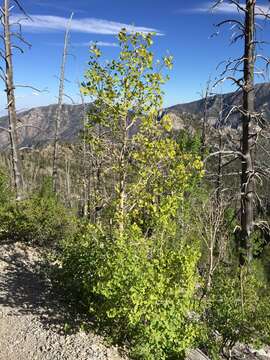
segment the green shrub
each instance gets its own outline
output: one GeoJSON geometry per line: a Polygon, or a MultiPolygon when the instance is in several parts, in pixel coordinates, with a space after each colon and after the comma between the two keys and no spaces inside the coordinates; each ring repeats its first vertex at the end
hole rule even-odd
{"type": "Polygon", "coordinates": [[[58,280],[60,280],[62,288],[67,292],[70,301],[75,301],[76,305],[82,304],[84,309],[93,315],[92,308],[92,303],[96,301],[94,297],[93,289],[97,281],[97,270],[99,266],[106,258],[105,246],[106,240],[100,227],[85,223],[81,223],[76,233],[72,236],[66,238],[60,243],[61,247],[61,250],[58,255],[61,265],[61,271],[57,273],[58,280]]]}
{"type": "Polygon", "coordinates": [[[9,182],[8,176],[4,170],[0,169],[0,207],[4,206],[5,205],[10,201],[12,197],[12,193],[9,182]]]}
{"type": "Polygon", "coordinates": [[[11,202],[2,207],[0,211],[0,221],[1,225],[0,234],[0,239],[4,240],[19,241],[23,241],[40,245],[55,245],[64,238],[71,232],[74,225],[74,221],[72,217],[52,193],[47,189],[46,191],[47,184],[45,184],[39,192],[28,199],[17,202],[11,202]]]}
{"type": "Polygon", "coordinates": [[[255,345],[269,344],[270,338],[270,324],[269,289],[258,266],[255,264],[248,270],[229,267],[221,267],[215,274],[213,281],[213,286],[209,298],[209,306],[207,312],[206,323],[208,327],[209,334],[207,346],[212,352],[212,356],[215,357],[222,352],[230,350],[236,343],[255,345]]]}
{"type": "Polygon", "coordinates": [[[180,239],[159,231],[149,238],[144,237],[139,227],[135,225],[130,225],[122,237],[115,234],[105,236],[107,232],[93,226],[89,225],[85,233],[77,236],[71,240],[62,242],[62,263],[65,280],[71,290],[77,292],[77,298],[81,300],[90,313],[95,315],[100,325],[108,331],[115,341],[128,341],[132,354],[135,358],[148,360],[159,359],[182,358],[186,349],[191,348],[197,337],[199,329],[199,307],[196,298],[196,289],[199,283],[199,277],[197,273],[197,263],[200,257],[198,240],[192,236],[180,239]]]}

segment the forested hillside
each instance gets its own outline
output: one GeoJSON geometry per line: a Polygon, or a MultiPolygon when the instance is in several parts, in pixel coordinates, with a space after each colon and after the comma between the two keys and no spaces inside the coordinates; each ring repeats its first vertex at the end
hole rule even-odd
{"type": "MultiPolygon", "coordinates": [[[[34,108],[18,114],[18,118],[21,123],[29,126],[22,127],[18,133],[18,143],[20,147],[42,147],[53,142],[54,138],[54,123],[57,112],[57,105],[43,106],[45,107],[34,108]]],[[[59,135],[62,141],[71,143],[78,139],[83,128],[83,105],[70,105],[64,104],[62,110],[62,115],[61,130],[59,135]]],[[[0,137],[2,150],[7,150],[9,147],[9,139],[7,131],[2,130],[0,137]]],[[[1,127],[8,128],[8,118],[5,116],[0,119],[1,127]]]]}
{"type": "MultiPolygon", "coordinates": [[[[21,147],[40,148],[52,143],[54,139],[54,120],[57,115],[57,104],[31,109],[18,114],[18,118],[21,123],[27,126],[21,128],[18,132],[18,145],[21,147]]],[[[64,104],[62,110],[62,116],[61,127],[59,135],[60,141],[63,143],[77,143],[81,137],[83,129],[83,123],[84,105],[77,104],[75,105],[64,104]]],[[[173,127],[177,130],[186,126],[189,123],[190,128],[198,126],[199,118],[203,114],[199,112],[197,117],[190,114],[177,114],[174,118],[172,115],[173,123],[173,127]]],[[[3,130],[0,134],[0,139],[1,143],[0,148],[6,151],[9,147],[9,140],[7,131],[3,130]]],[[[5,116],[0,119],[1,126],[6,129],[8,128],[8,117],[5,116]]],[[[91,104],[86,104],[87,112],[91,113],[91,104]]],[[[163,112],[167,112],[165,108],[163,112]]]]}
{"type": "MultiPolygon", "coordinates": [[[[242,92],[230,93],[220,95],[212,95],[208,99],[204,98],[190,103],[182,104],[178,104],[164,109],[163,112],[171,115],[174,129],[178,130],[182,128],[198,129],[204,116],[205,108],[205,103],[207,100],[208,124],[214,127],[220,126],[236,128],[241,125],[241,114],[236,111],[227,118],[228,114],[233,107],[241,105],[242,92]],[[224,104],[222,116],[220,118],[220,109],[221,99],[224,104]]],[[[19,132],[19,145],[22,147],[41,147],[53,142],[54,126],[54,122],[57,112],[57,104],[31,109],[18,114],[18,118],[21,123],[29,125],[29,127],[24,127],[19,132]]],[[[62,113],[61,131],[59,135],[62,143],[72,143],[77,142],[83,129],[83,121],[84,105],[80,104],[63,104],[62,113]]],[[[270,87],[269,83],[264,83],[255,85],[255,107],[257,112],[262,112],[265,120],[270,122],[270,87]]],[[[9,143],[8,134],[3,130],[0,135],[1,145],[1,149],[7,149],[9,143]]],[[[4,115],[0,120],[1,126],[8,128],[8,118],[4,115]]],[[[91,113],[91,107],[88,103],[88,112],[91,113]]]]}
{"type": "MultiPolygon", "coordinates": [[[[0,360],[56,359],[107,360],[133,359],[142,360],[194,360],[241,359],[262,360],[270,358],[270,189],[269,176],[270,84],[266,82],[269,63],[267,38],[270,14],[267,6],[254,0],[219,0],[174,12],[186,19],[193,14],[218,17],[215,34],[224,48],[228,30],[232,47],[226,47],[226,59],[218,65],[216,76],[207,82],[199,100],[172,106],[163,105],[168,98],[168,83],[175,80],[178,57],[163,49],[167,34],[160,30],[93,18],[79,18],[86,10],[73,3],[69,17],[58,16],[70,3],[31,3],[26,0],[3,0],[0,9],[0,77],[4,91],[6,116],[0,120],[0,360]],[[25,49],[30,47],[23,28],[30,30],[26,35],[35,40],[34,32],[39,28],[39,40],[50,46],[50,57],[41,46],[39,53],[49,68],[57,56],[52,50],[58,46],[59,29],[64,32],[59,70],[57,104],[35,107],[23,112],[18,111],[19,91],[30,89],[36,97],[47,91],[30,84],[19,83],[27,68],[25,49]],[[71,64],[71,52],[75,50],[79,58],[87,56],[84,71],[73,82],[68,80],[69,75],[75,77],[75,66],[71,64]],[[113,42],[104,41],[78,42],[79,35],[113,36],[113,42]],[[228,81],[236,91],[228,94],[221,89],[228,81]],[[41,6],[40,14],[29,14],[28,7],[41,6]],[[55,9],[56,14],[46,15],[47,7],[55,9]],[[72,91],[78,97],[76,103],[67,91],[72,91]],[[21,63],[24,71],[17,71],[21,63]],[[65,104],[68,98],[73,104],[65,104]]],[[[48,68],[36,71],[39,84],[46,80],[48,68]]],[[[122,11],[119,2],[115,1],[109,11],[122,11]]],[[[199,49],[201,44],[195,40],[189,45],[199,49]]],[[[205,71],[206,64],[201,64],[200,71],[205,71]]]]}
{"type": "MultiPolygon", "coordinates": [[[[200,100],[184,104],[175,105],[166,110],[172,113],[179,114],[188,113],[202,118],[205,111],[205,104],[207,101],[207,109],[209,121],[215,126],[225,126],[236,128],[241,125],[241,114],[237,109],[231,113],[229,112],[236,106],[240,106],[242,101],[243,94],[242,91],[237,91],[231,93],[212,95],[214,94],[209,95],[208,99],[204,98],[200,100]],[[221,107],[221,103],[223,103],[222,116],[220,116],[221,107]]],[[[255,85],[254,89],[255,103],[255,110],[263,114],[265,120],[269,121],[270,117],[270,95],[269,97],[270,87],[269,83],[261,83],[255,85]]]]}

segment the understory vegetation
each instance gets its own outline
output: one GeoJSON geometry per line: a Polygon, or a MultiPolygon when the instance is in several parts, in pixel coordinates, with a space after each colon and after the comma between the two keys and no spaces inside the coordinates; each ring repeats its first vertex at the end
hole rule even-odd
{"type": "Polygon", "coordinates": [[[2,183],[0,186],[2,192],[1,197],[6,201],[2,201],[0,211],[1,224],[0,233],[0,238],[2,242],[17,241],[24,241],[32,245],[37,245],[52,248],[59,246],[59,242],[69,236],[74,229],[76,221],[71,212],[66,210],[64,206],[59,202],[51,189],[51,179],[46,179],[39,190],[38,190],[30,197],[17,203],[8,188],[6,181],[7,177],[3,174],[1,175],[2,183]]]}
{"type": "MultiPolygon", "coordinates": [[[[252,228],[248,229],[244,205],[252,191],[247,190],[249,179],[243,184],[239,169],[249,156],[235,149],[233,161],[211,156],[217,151],[219,155],[223,147],[217,149],[216,138],[223,142],[224,135],[216,129],[175,129],[172,116],[163,110],[163,88],[173,64],[173,57],[168,55],[157,61],[152,51],[153,39],[152,34],[128,33],[124,28],[118,35],[119,53],[117,58],[106,62],[97,44],[91,46],[90,57],[81,92],[91,105],[85,114],[86,118],[79,144],[72,145],[73,166],[67,159],[54,159],[59,169],[53,180],[48,174],[29,186],[32,192],[21,191],[19,199],[4,169],[0,176],[0,242],[23,241],[32,246],[40,246],[50,250],[54,257],[57,268],[57,286],[65,292],[67,300],[79,308],[110,341],[126,348],[130,358],[142,360],[163,360],[184,359],[190,349],[199,348],[212,359],[228,358],[233,347],[238,343],[258,347],[270,344],[270,315],[269,215],[263,207],[264,192],[260,189],[256,193],[263,201],[252,198],[251,214],[256,214],[257,221],[252,221],[252,228]],[[209,131],[209,143],[205,142],[205,130],[209,131]]],[[[258,156],[254,169],[266,161],[258,156]]],[[[260,179],[262,186],[266,180],[260,179]]]]}

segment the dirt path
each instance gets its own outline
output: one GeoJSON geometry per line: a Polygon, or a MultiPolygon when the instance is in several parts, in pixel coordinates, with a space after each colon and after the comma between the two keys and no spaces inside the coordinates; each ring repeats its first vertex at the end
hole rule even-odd
{"type": "Polygon", "coordinates": [[[77,359],[86,360],[122,360],[116,348],[108,348],[102,343],[102,339],[92,334],[87,334],[81,331],[68,335],[63,332],[67,319],[67,314],[65,314],[57,296],[51,292],[51,283],[40,272],[41,265],[40,261],[41,257],[38,251],[24,245],[17,243],[0,246],[0,360],[73,360],[77,359]]]}

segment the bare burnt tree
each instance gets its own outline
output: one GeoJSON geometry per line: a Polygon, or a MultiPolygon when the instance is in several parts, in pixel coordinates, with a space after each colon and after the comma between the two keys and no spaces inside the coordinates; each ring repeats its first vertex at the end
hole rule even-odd
{"type": "MultiPolygon", "coordinates": [[[[260,114],[255,111],[255,99],[254,80],[256,73],[262,73],[262,71],[257,71],[256,64],[259,59],[263,59],[268,63],[270,62],[260,54],[257,54],[257,50],[262,42],[259,41],[256,36],[256,15],[266,18],[268,18],[268,14],[266,14],[256,6],[256,0],[247,0],[243,3],[237,0],[229,0],[228,3],[237,10],[238,14],[236,18],[227,19],[216,25],[218,29],[222,26],[228,24],[233,27],[232,43],[242,41],[244,50],[242,56],[235,59],[231,59],[225,63],[225,68],[219,81],[230,80],[237,86],[237,90],[242,90],[242,102],[240,106],[234,106],[230,112],[239,112],[241,115],[241,138],[239,148],[236,152],[232,150],[232,156],[236,155],[241,158],[240,201],[240,228],[237,234],[237,238],[239,245],[239,263],[242,266],[250,262],[252,258],[252,243],[251,239],[255,223],[255,210],[254,205],[256,197],[256,185],[255,180],[258,173],[255,164],[254,151],[258,137],[260,120],[260,114]]],[[[218,7],[224,0],[215,1],[213,8],[218,7]]]]}
{"type": "MultiPolygon", "coordinates": [[[[88,118],[87,109],[83,93],[80,90],[81,105],[82,103],[83,111],[83,132],[82,157],[82,161],[83,183],[83,198],[82,213],[83,217],[87,217],[89,213],[89,200],[90,184],[91,178],[89,168],[89,159],[87,160],[87,154],[89,158],[89,154],[87,143],[87,126],[88,118]]],[[[80,88],[80,84],[79,82],[79,86],[80,88]]]]}
{"type": "Polygon", "coordinates": [[[222,151],[221,153],[222,145],[222,134],[221,130],[219,130],[218,145],[219,149],[218,162],[217,168],[216,185],[216,204],[219,205],[221,201],[222,180],[222,151]]]}
{"type": "Polygon", "coordinates": [[[207,202],[202,205],[202,211],[197,214],[198,218],[198,223],[202,223],[201,233],[205,255],[206,256],[205,263],[206,267],[205,272],[205,284],[204,295],[206,295],[211,288],[212,284],[212,279],[215,271],[218,267],[220,263],[225,260],[227,252],[228,240],[228,232],[226,228],[225,214],[228,204],[222,197],[217,207],[215,195],[216,194],[212,194],[209,198],[207,202]]]}
{"type": "Polygon", "coordinates": [[[204,100],[204,106],[202,123],[201,142],[201,154],[203,160],[205,156],[205,152],[207,144],[207,139],[206,137],[209,113],[209,98],[211,94],[211,80],[209,77],[209,79],[207,82],[205,91],[202,92],[202,97],[204,100]]]}
{"type": "Polygon", "coordinates": [[[59,132],[61,124],[62,115],[62,111],[64,94],[65,72],[67,56],[68,54],[69,36],[73,14],[72,13],[68,22],[65,33],[64,44],[60,74],[59,85],[58,105],[56,117],[55,122],[55,129],[53,147],[53,165],[52,172],[53,184],[53,188],[54,192],[57,192],[57,187],[59,164],[59,132]]]}
{"type": "Polygon", "coordinates": [[[201,96],[204,102],[203,111],[202,123],[201,136],[201,154],[202,160],[207,160],[207,152],[206,154],[207,146],[210,151],[209,136],[215,143],[214,147],[217,152],[217,163],[213,164],[207,169],[208,175],[208,180],[212,183],[214,190],[215,206],[218,208],[221,203],[222,183],[222,178],[223,166],[227,164],[223,164],[223,159],[222,150],[224,146],[223,141],[223,126],[224,128],[223,119],[223,115],[224,111],[223,106],[223,95],[219,93],[215,93],[213,87],[214,86],[211,82],[211,78],[208,79],[205,90],[206,91],[202,91],[201,96]],[[217,120],[214,127],[209,127],[209,104],[212,97],[216,96],[214,102],[218,103],[216,111],[217,113],[217,120]]]}
{"type": "MultiPolygon", "coordinates": [[[[24,52],[22,48],[13,42],[14,37],[21,42],[26,43],[21,33],[21,28],[19,23],[13,24],[10,21],[11,1],[7,0],[4,0],[0,9],[0,19],[3,32],[0,36],[3,43],[3,49],[0,49],[0,56],[3,61],[4,65],[0,67],[0,76],[4,83],[7,100],[7,105],[9,128],[5,129],[9,134],[11,150],[11,159],[13,179],[16,195],[16,199],[18,200],[22,199],[23,187],[22,166],[21,165],[20,153],[18,147],[18,136],[17,132],[18,128],[17,123],[16,102],[15,97],[15,89],[13,69],[13,49],[17,49],[22,52],[24,52]],[[18,32],[12,28],[12,25],[18,25],[19,29],[18,32]]],[[[25,16],[26,14],[19,2],[14,0],[13,3],[19,7],[20,11],[22,11],[25,16]]]]}
{"type": "Polygon", "coordinates": [[[254,225],[254,188],[255,184],[254,179],[254,162],[252,149],[253,145],[254,136],[252,128],[252,117],[254,117],[254,76],[255,54],[255,10],[256,0],[246,0],[245,19],[245,31],[244,35],[245,43],[245,49],[243,62],[244,64],[243,68],[244,72],[243,97],[242,135],[242,163],[241,186],[241,220],[240,243],[241,250],[240,253],[240,264],[243,265],[246,261],[251,259],[252,255],[252,245],[250,240],[254,225]]]}

